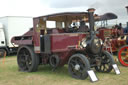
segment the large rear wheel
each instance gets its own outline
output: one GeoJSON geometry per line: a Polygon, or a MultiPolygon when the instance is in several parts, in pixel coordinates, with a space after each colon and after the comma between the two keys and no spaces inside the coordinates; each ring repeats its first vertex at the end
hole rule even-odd
{"type": "Polygon", "coordinates": [[[108,52],[107,51],[103,51],[101,55],[101,60],[100,65],[98,65],[95,67],[96,71],[101,72],[107,73],[111,72],[112,68],[113,70],[112,64],[116,63],[115,62],[112,55],[108,52]]]}
{"type": "Polygon", "coordinates": [[[21,46],[18,51],[17,56],[17,61],[19,68],[20,71],[29,72],[33,72],[37,70],[39,63],[39,57],[34,53],[33,48],[34,47],[26,46],[21,46]]]}
{"type": "Polygon", "coordinates": [[[87,71],[90,69],[90,65],[88,59],[86,58],[87,57],[82,54],[74,54],[74,55],[70,57],[68,64],[68,70],[70,74],[73,78],[79,79],[83,79],[82,80],[88,77],[87,71]]]}

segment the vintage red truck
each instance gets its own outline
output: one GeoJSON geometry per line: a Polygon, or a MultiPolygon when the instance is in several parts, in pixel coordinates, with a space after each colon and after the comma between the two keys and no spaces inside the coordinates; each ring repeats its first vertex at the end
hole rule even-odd
{"type": "Polygon", "coordinates": [[[84,79],[88,77],[87,71],[91,69],[91,68],[95,68],[96,71],[100,72],[104,72],[108,73],[109,72],[113,69],[112,65],[115,64],[113,57],[111,54],[103,49],[104,48],[103,44],[103,40],[97,37],[98,33],[98,32],[94,30],[94,21],[95,23],[94,13],[95,9],[89,9],[88,12],[69,12],[53,14],[44,16],[36,17],[33,20],[33,28],[31,28],[28,32],[21,36],[16,36],[12,38],[11,42],[14,44],[19,45],[19,47],[17,55],[17,60],[19,68],[22,71],[32,72],[37,70],[39,65],[44,64],[42,65],[49,64],[54,69],[60,66],[65,66],[63,65],[68,64],[68,70],[70,74],[73,78],[82,79],[84,79]],[[55,21],[56,28],[50,28],[52,29],[47,28],[47,21],[55,21]],[[89,24],[89,27],[87,26],[85,21],[87,21],[87,24],[89,24]],[[77,25],[75,24],[79,24],[79,28],[77,25]]]}

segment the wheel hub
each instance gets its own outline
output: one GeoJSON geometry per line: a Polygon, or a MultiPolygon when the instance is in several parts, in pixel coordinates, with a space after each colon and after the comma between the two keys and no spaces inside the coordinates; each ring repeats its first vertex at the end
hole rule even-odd
{"type": "Polygon", "coordinates": [[[79,71],[78,70],[80,69],[80,65],[78,64],[75,65],[75,70],[79,71]]]}

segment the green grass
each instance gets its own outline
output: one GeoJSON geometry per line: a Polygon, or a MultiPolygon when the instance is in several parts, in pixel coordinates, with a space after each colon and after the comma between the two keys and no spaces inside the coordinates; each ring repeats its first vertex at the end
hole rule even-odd
{"type": "Polygon", "coordinates": [[[58,68],[57,70],[53,72],[51,67],[47,66],[40,66],[37,72],[28,73],[24,72],[19,72],[16,60],[16,56],[10,56],[12,57],[7,57],[6,56],[5,61],[3,64],[3,59],[0,59],[0,85],[128,85],[128,68],[121,66],[118,62],[118,65],[121,71],[121,73],[120,75],[116,75],[113,70],[111,73],[102,73],[96,72],[96,74],[99,80],[98,82],[92,83],[90,82],[89,78],[88,78],[84,80],[78,80],[73,78],[68,74],[68,70],[67,66],[61,67],[63,68],[58,68]]]}

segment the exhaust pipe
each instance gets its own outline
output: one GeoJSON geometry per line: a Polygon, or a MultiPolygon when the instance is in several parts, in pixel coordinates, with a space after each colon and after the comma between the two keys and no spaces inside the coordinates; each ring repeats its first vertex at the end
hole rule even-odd
{"type": "Polygon", "coordinates": [[[127,29],[128,27],[128,21],[127,23],[127,29]]]}
{"type": "MultiPolygon", "coordinates": [[[[128,15],[128,6],[126,6],[127,12],[128,15]]],[[[128,27],[128,21],[127,23],[127,29],[128,27]]]]}
{"type": "Polygon", "coordinates": [[[128,15],[128,6],[126,6],[127,12],[128,15]]]}
{"type": "Polygon", "coordinates": [[[93,17],[95,9],[93,8],[91,8],[87,10],[88,12],[89,23],[90,31],[90,32],[91,37],[94,33],[94,15],[93,17]]]}

